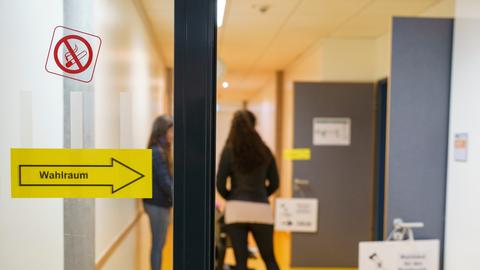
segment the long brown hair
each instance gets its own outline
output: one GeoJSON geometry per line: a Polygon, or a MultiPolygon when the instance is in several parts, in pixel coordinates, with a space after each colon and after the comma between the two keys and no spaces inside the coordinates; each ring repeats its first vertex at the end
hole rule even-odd
{"type": "Polygon", "coordinates": [[[234,168],[243,173],[247,173],[269,162],[272,156],[270,151],[255,129],[256,119],[253,113],[246,110],[242,110],[235,113],[233,118],[229,135],[227,141],[227,145],[233,149],[234,159],[234,168]]]}
{"type": "Polygon", "coordinates": [[[168,164],[170,174],[172,174],[171,150],[171,146],[168,142],[166,136],[169,129],[173,127],[173,122],[171,117],[166,115],[162,115],[157,117],[154,122],[152,126],[152,130],[150,136],[147,146],[147,148],[151,149],[155,146],[159,146],[161,154],[168,164]]]}
{"type": "Polygon", "coordinates": [[[156,118],[152,126],[152,128],[151,132],[147,146],[147,148],[151,149],[154,145],[163,146],[167,146],[167,144],[166,135],[169,128],[173,127],[173,122],[170,116],[166,115],[161,115],[156,118]]]}

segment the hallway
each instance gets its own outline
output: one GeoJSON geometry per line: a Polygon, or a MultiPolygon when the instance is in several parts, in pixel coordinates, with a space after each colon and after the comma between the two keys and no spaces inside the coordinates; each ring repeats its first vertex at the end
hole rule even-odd
{"type": "MultiPolygon", "coordinates": [[[[471,214],[479,209],[477,138],[480,132],[472,115],[476,115],[478,50],[480,4],[473,0],[218,0],[217,21],[200,12],[200,6],[212,14],[215,2],[207,0],[53,0],[47,4],[32,0],[0,1],[0,33],[6,40],[0,44],[1,89],[0,98],[0,268],[7,270],[42,269],[55,270],[150,270],[151,228],[141,200],[161,193],[171,213],[163,255],[162,270],[173,270],[175,236],[182,238],[188,231],[203,248],[211,239],[213,206],[225,214],[228,201],[262,203],[273,219],[254,208],[244,212],[260,214],[263,224],[257,220],[246,222],[274,227],[274,248],[281,270],[364,270],[393,269],[386,261],[397,263],[420,258],[437,262],[437,270],[477,269],[480,236],[474,233],[480,225],[480,220],[471,214]],[[268,147],[268,170],[278,167],[279,190],[268,193],[272,176],[267,172],[259,189],[232,199],[213,190],[224,146],[233,147],[229,138],[235,113],[250,111],[257,120],[245,119],[248,130],[268,147]],[[390,257],[377,251],[362,257],[360,244],[384,242],[398,223],[411,227],[411,222],[423,222],[423,228],[415,228],[416,240],[440,243],[427,250],[400,251],[390,257]],[[146,152],[148,173],[138,172],[129,162],[121,163],[112,153],[101,163],[87,154],[87,150],[100,152],[136,150],[146,152]],[[18,163],[17,153],[28,153],[28,149],[76,153],[75,158],[60,155],[40,156],[42,162],[18,163]],[[161,115],[174,117],[161,135],[154,139],[155,120],[161,115]],[[131,184],[140,179],[149,179],[146,191],[140,194],[131,184]],[[129,173],[136,176],[119,186],[106,179],[124,180],[129,173]],[[104,170],[96,179],[84,168],[104,170]],[[175,187],[149,188],[162,180],[175,187]],[[172,199],[182,212],[171,210],[172,199]],[[204,31],[193,32],[191,23],[204,31]],[[203,211],[186,213],[189,208],[203,211]],[[174,18],[181,11],[188,15],[174,18]],[[119,163],[124,170],[113,170],[119,163]],[[94,187],[105,189],[95,194],[94,187]],[[43,163],[54,159],[58,164],[43,163]],[[393,222],[400,217],[406,222],[393,222]]],[[[200,270],[214,263],[209,248],[191,250],[191,238],[178,240],[183,248],[175,258],[185,264],[201,261],[200,270]]],[[[252,270],[266,270],[251,235],[248,242],[256,257],[247,261],[252,270]]],[[[233,183],[234,165],[224,187],[230,192],[239,183],[233,183]]],[[[235,265],[233,248],[227,248],[225,264],[235,265]]],[[[26,161],[34,161],[33,154],[23,154],[26,161]]],[[[237,150],[231,160],[238,162],[237,150]]]]}

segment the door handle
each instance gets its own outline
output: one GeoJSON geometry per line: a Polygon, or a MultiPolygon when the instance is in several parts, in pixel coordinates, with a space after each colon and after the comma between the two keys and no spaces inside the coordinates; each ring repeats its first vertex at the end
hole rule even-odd
{"type": "Polygon", "coordinates": [[[302,186],[309,186],[310,184],[310,180],[305,179],[301,179],[295,178],[293,182],[295,184],[293,185],[302,186]]]}

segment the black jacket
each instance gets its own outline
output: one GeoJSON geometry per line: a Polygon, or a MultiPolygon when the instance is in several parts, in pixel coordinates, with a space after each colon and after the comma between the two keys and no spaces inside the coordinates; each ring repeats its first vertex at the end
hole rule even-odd
{"type": "Polygon", "coordinates": [[[169,171],[169,166],[166,157],[167,154],[162,152],[164,151],[157,146],[153,146],[152,149],[152,199],[144,199],[144,202],[147,203],[163,207],[172,207],[172,178],[169,171]]]}
{"type": "Polygon", "coordinates": [[[274,193],[279,188],[279,178],[275,160],[272,154],[270,161],[248,173],[241,173],[234,169],[233,149],[227,146],[223,150],[220,161],[217,177],[217,189],[221,196],[228,200],[237,200],[257,202],[268,202],[268,197],[274,193]],[[229,191],[227,188],[227,178],[231,177],[231,187],[229,191]]]}

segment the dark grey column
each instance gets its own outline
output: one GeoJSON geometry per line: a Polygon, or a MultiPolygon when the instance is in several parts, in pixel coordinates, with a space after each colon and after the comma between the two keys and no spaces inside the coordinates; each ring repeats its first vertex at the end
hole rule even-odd
{"type": "Polygon", "coordinates": [[[388,169],[388,181],[386,193],[386,213],[385,217],[389,232],[392,228],[392,219],[401,218],[407,221],[421,221],[425,223],[425,229],[416,230],[416,237],[420,239],[444,239],[445,202],[448,140],[449,108],[453,19],[394,18],[393,27],[391,83],[390,129],[388,169]]]}
{"type": "MultiPolygon", "coordinates": [[[[64,270],[93,270],[95,266],[95,210],[94,199],[64,199],[64,270]]],[[[66,78],[64,80],[64,148],[74,147],[89,148],[94,148],[94,85],[93,81],[87,84],[66,78]],[[73,136],[81,134],[72,134],[71,96],[71,92],[76,92],[81,93],[81,101],[82,123],[72,123],[75,125],[82,125],[81,143],[71,141],[73,136]]],[[[94,32],[94,5],[93,0],[64,0],[64,26],[88,32],[94,32]]]]}
{"type": "Polygon", "coordinates": [[[216,0],[175,0],[175,49],[174,82],[174,117],[175,121],[174,170],[174,270],[213,270],[213,227],[215,164],[215,129],[216,85],[215,81],[216,49],[216,0]]]}

